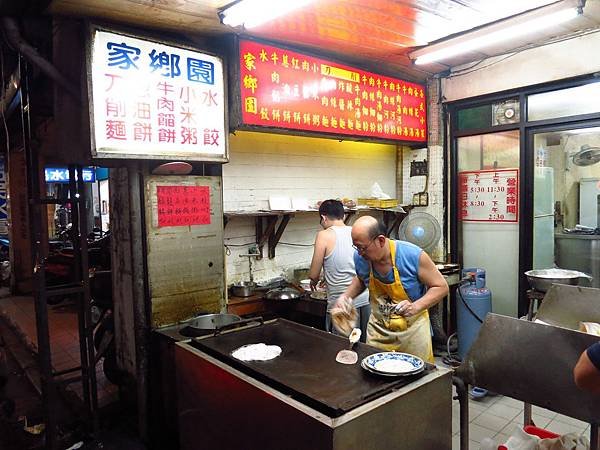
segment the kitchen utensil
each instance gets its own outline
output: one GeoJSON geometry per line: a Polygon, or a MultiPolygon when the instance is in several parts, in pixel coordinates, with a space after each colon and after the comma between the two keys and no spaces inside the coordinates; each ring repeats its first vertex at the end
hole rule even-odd
{"type": "Polygon", "coordinates": [[[178,332],[183,336],[192,337],[203,335],[208,330],[213,330],[233,323],[241,321],[241,317],[233,314],[208,314],[196,317],[182,324],[186,325],[178,332]]]}
{"type": "Polygon", "coordinates": [[[340,351],[336,356],[336,361],[340,363],[350,365],[355,364],[358,360],[358,354],[351,349],[354,345],[360,338],[362,331],[358,328],[354,328],[349,336],[349,348],[340,351]]]}
{"type": "Polygon", "coordinates": [[[256,283],[251,281],[249,282],[242,282],[236,283],[232,285],[231,290],[233,296],[243,297],[247,297],[252,295],[256,288],[256,283]]]}
{"type": "Polygon", "coordinates": [[[299,298],[301,295],[299,291],[295,289],[289,288],[280,288],[278,289],[271,289],[265,294],[265,298],[269,300],[291,300],[299,298]]]}
{"type": "Polygon", "coordinates": [[[553,268],[551,269],[540,269],[527,271],[525,274],[531,287],[536,290],[543,292],[547,291],[553,283],[572,285],[578,285],[581,278],[586,278],[592,282],[592,277],[580,271],[553,268]]]}

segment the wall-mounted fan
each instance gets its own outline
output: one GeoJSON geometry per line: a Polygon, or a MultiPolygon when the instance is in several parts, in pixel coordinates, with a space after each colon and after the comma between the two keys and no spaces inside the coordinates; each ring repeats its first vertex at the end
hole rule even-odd
{"type": "Polygon", "coordinates": [[[428,253],[434,250],[441,237],[441,228],[436,218],[428,213],[417,211],[411,211],[408,216],[401,223],[398,232],[398,238],[412,243],[420,247],[428,253]]]}
{"type": "Polygon", "coordinates": [[[593,147],[586,144],[582,145],[579,151],[572,155],[573,164],[580,166],[588,166],[600,162],[600,147],[593,147]]]}
{"type": "Polygon", "coordinates": [[[493,104],[492,108],[493,114],[493,125],[498,125],[515,123],[519,121],[519,103],[517,99],[507,100],[499,103],[493,104]]]}

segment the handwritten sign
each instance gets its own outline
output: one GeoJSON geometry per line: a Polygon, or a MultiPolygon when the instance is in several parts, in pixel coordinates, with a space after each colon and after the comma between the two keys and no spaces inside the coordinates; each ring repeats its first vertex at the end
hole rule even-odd
{"type": "Polygon", "coordinates": [[[467,171],[459,173],[459,217],[464,222],[494,222],[517,223],[519,207],[519,169],[500,169],[495,170],[467,171]]]}
{"type": "Polygon", "coordinates": [[[91,88],[93,103],[93,116],[94,156],[113,158],[156,158],[173,157],[199,160],[224,158],[226,150],[225,110],[223,67],[221,59],[211,55],[130,36],[101,30],[93,30],[91,69],[91,88]]]}
{"type": "Polygon", "coordinates": [[[157,186],[158,227],[175,226],[205,225],[211,223],[210,216],[210,193],[209,186],[157,186]]]}
{"type": "Polygon", "coordinates": [[[242,119],[244,124],[346,135],[352,135],[403,141],[426,142],[427,136],[425,86],[369,72],[274,46],[240,39],[240,80],[242,119]]]}

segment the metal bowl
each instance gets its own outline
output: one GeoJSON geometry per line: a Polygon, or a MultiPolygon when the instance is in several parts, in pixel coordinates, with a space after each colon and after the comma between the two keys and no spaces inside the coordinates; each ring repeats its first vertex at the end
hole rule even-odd
{"type": "Polygon", "coordinates": [[[527,271],[525,274],[531,287],[534,289],[545,293],[554,283],[572,285],[578,285],[581,278],[586,278],[590,280],[593,278],[582,272],[571,270],[558,269],[552,268],[554,269],[540,269],[527,271]]]}
{"type": "Polygon", "coordinates": [[[186,325],[196,328],[201,329],[215,329],[241,320],[240,316],[232,314],[207,314],[200,316],[196,317],[187,322],[186,321],[186,325]]]}
{"type": "Polygon", "coordinates": [[[265,296],[266,300],[293,300],[298,298],[302,295],[298,290],[290,288],[283,288],[279,289],[273,289],[267,292],[265,296]]]}
{"type": "Polygon", "coordinates": [[[240,282],[232,285],[231,290],[233,296],[242,297],[246,297],[251,296],[254,292],[257,286],[255,282],[240,282]]]}

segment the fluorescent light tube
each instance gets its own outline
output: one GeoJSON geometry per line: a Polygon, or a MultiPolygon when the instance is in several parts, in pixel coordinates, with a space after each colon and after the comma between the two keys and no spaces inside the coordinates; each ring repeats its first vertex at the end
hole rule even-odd
{"type": "Polygon", "coordinates": [[[314,1],[315,0],[242,0],[223,10],[221,14],[221,19],[223,24],[233,27],[243,25],[246,29],[256,27],[276,18],[283,16],[294,10],[298,9],[314,1]]]}
{"type": "Polygon", "coordinates": [[[421,54],[415,58],[415,64],[420,65],[427,64],[445,59],[461,54],[467,53],[488,46],[519,37],[557,25],[575,18],[579,13],[578,8],[570,8],[555,12],[539,17],[524,21],[515,25],[509,25],[501,29],[486,33],[484,29],[477,30],[471,38],[467,35],[460,36],[452,40],[448,41],[448,45],[443,47],[438,50],[433,50],[436,46],[432,46],[432,52],[425,49],[415,52],[415,54],[421,54]],[[454,44],[449,43],[453,41],[458,42],[454,44]]]}

